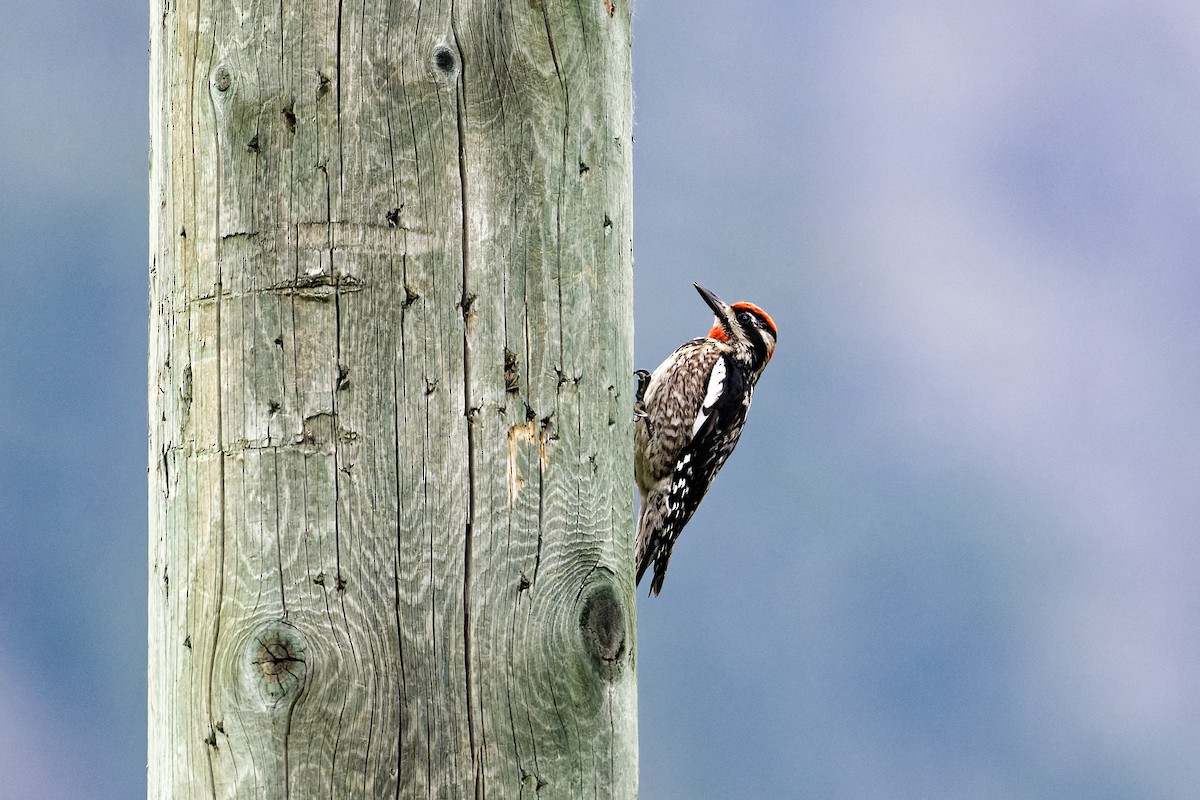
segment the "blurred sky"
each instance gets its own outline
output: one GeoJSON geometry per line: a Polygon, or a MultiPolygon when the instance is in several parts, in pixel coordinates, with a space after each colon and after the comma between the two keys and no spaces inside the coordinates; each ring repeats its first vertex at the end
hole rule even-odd
{"type": "MultiPolygon", "coordinates": [[[[774,314],[782,335],[739,448],[676,549],[662,597],[638,601],[642,797],[651,800],[788,797],[859,800],[1184,800],[1200,793],[1200,5],[1188,0],[959,2],[638,2],[634,20],[637,363],[648,368],[710,321],[689,283],[697,279],[729,300],[752,299],[774,314]]],[[[0,798],[128,798],[144,794],[146,174],[146,3],[0,0],[0,676],[0,798]]]]}

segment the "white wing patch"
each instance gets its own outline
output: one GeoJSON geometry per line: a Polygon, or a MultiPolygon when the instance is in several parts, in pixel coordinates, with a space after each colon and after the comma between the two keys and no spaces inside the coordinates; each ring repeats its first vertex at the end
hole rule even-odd
{"type": "Polygon", "coordinates": [[[710,415],[713,407],[724,389],[726,374],[725,358],[718,357],[715,361],[711,372],[705,396],[693,425],[692,436],[695,437],[710,415]]]}

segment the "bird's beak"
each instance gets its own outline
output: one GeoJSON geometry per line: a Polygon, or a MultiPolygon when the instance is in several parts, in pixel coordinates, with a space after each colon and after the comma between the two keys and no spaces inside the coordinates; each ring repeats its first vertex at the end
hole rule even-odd
{"type": "Polygon", "coordinates": [[[714,293],[694,282],[696,290],[715,313],[715,323],[708,335],[713,338],[728,340],[733,334],[732,318],[732,309],[714,293]]]}
{"type": "Polygon", "coordinates": [[[695,282],[694,286],[703,299],[720,319],[724,320],[728,319],[729,313],[729,306],[714,293],[695,282]]]}

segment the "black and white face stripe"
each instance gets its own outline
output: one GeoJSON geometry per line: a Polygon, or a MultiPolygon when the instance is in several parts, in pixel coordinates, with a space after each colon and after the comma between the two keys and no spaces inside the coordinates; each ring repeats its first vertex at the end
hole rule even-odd
{"type": "Polygon", "coordinates": [[[738,329],[735,335],[749,346],[754,353],[754,364],[765,366],[773,353],[776,338],[775,333],[767,320],[757,309],[749,308],[742,308],[737,310],[734,321],[738,329]]]}

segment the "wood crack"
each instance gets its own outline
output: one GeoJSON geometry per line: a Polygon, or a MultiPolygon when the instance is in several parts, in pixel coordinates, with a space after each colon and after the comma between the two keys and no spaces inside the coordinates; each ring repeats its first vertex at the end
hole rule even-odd
{"type": "MultiPolygon", "coordinates": [[[[213,757],[216,748],[213,715],[214,685],[218,645],[220,641],[224,584],[226,525],[226,458],[224,448],[222,358],[222,299],[223,289],[221,223],[221,198],[224,187],[223,162],[218,161],[214,186],[215,204],[214,219],[216,276],[214,288],[215,302],[215,332],[214,336],[216,393],[215,398],[216,425],[215,430],[218,453],[218,489],[216,498],[218,526],[216,568],[216,583],[213,630],[208,658],[206,684],[206,702],[210,728],[209,746],[205,750],[209,772],[209,786],[214,800],[217,796],[216,775],[213,757]]],[[[217,125],[213,132],[215,151],[221,152],[221,126],[217,125]]],[[[222,115],[210,90],[209,97],[214,117],[220,120],[222,115]]]]}
{"type": "Polygon", "coordinates": [[[466,144],[466,65],[458,35],[456,5],[451,2],[451,24],[455,47],[459,59],[456,98],[457,150],[460,185],[463,336],[464,409],[466,420],[468,474],[467,491],[467,519],[464,539],[463,606],[464,675],[469,749],[474,779],[474,795],[479,800],[483,797],[483,764],[478,748],[474,710],[475,698],[472,669],[473,647],[472,637],[471,594],[473,531],[476,508],[476,469],[477,447],[474,425],[477,413],[473,400],[470,349],[470,335],[471,307],[474,299],[470,292],[470,269],[468,179],[466,144]]]}

